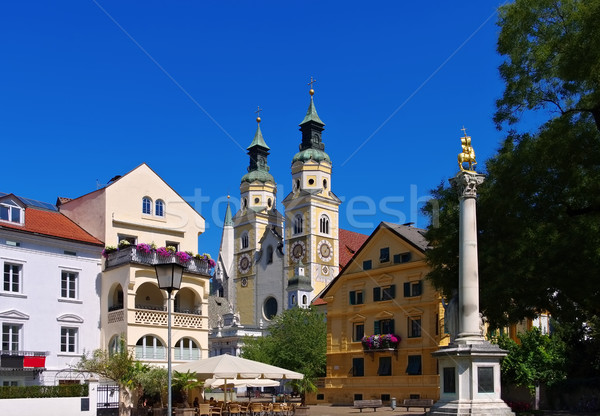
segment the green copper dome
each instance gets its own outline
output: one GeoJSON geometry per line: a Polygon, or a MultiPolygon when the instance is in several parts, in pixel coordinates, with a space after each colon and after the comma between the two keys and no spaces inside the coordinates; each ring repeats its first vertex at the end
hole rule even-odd
{"type": "Polygon", "coordinates": [[[295,163],[296,161],[300,161],[304,162],[312,159],[317,162],[320,162],[324,160],[331,163],[330,156],[329,158],[328,154],[321,150],[310,148],[301,151],[297,153],[293,158],[292,163],[295,163]]]}
{"type": "Polygon", "coordinates": [[[269,181],[274,182],[275,182],[273,176],[269,173],[263,170],[252,170],[242,177],[241,182],[247,182],[251,183],[255,181],[263,182],[264,183],[269,181]]]}

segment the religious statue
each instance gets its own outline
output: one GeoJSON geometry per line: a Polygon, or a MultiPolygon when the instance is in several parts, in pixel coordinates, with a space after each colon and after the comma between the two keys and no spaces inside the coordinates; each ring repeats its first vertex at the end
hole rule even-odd
{"type": "Polygon", "coordinates": [[[217,324],[217,328],[223,328],[223,319],[222,315],[219,315],[218,317],[217,324]]]}
{"type": "Polygon", "coordinates": [[[442,299],[442,304],[444,308],[444,318],[445,332],[450,335],[450,342],[453,342],[457,337],[459,328],[458,327],[458,294],[456,288],[452,292],[452,296],[450,300],[446,303],[444,299],[442,299]]]}
{"type": "Polygon", "coordinates": [[[240,315],[239,311],[236,311],[233,316],[233,321],[232,326],[239,326],[240,324],[240,315]]]}
{"type": "Polygon", "coordinates": [[[462,152],[458,156],[458,163],[461,171],[474,171],[475,165],[477,164],[474,150],[471,144],[471,137],[466,135],[466,130],[463,126],[464,137],[460,137],[462,148],[462,152]],[[464,163],[468,163],[468,169],[465,169],[463,165],[464,163]]]}

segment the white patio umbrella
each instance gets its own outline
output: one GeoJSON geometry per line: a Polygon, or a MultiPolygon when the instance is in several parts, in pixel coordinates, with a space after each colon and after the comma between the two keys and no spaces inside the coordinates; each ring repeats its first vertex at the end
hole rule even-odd
{"type": "Polygon", "coordinates": [[[218,379],[209,379],[205,380],[204,387],[207,388],[221,388],[225,386],[228,387],[266,387],[279,386],[280,382],[270,379],[231,379],[227,380],[222,378],[218,379]]]}
{"type": "Polygon", "coordinates": [[[219,378],[224,379],[225,386],[231,379],[302,379],[303,375],[297,372],[255,361],[225,354],[174,366],[173,370],[180,372],[185,372],[189,371],[196,374],[198,379],[205,380],[213,378],[219,378]]]}

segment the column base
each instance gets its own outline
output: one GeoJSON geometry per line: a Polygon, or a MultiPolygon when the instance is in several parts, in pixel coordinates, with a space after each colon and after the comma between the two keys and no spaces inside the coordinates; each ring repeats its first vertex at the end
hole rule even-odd
{"type": "Polygon", "coordinates": [[[505,402],[501,400],[485,401],[455,400],[457,401],[437,401],[427,414],[427,415],[434,416],[443,416],[447,415],[466,416],[478,415],[485,416],[513,416],[515,415],[505,402]]]}

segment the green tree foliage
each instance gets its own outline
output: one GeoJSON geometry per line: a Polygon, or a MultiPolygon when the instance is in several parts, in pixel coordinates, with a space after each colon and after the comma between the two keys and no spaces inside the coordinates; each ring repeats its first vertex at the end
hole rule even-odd
{"type": "Polygon", "coordinates": [[[264,337],[258,338],[248,337],[244,338],[244,346],[242,350],[242,357],[274,365],[304,374],[306,380],[293,383],[295,387],[304,397],[304,393],[315,391],[314,381],[316,377],[324,376],[326,371],[326,323],[324,315],[311,308],[305,309],[295,307],[285,311],[276,317],[273,323],[269,328],[270,334],[264,337]]]}
{"type": "Polygon", "coordinates": [[[500,18],[498,23],[501,29],[498,41],[498,52],[507,58],[500,68],[500,75],[507,85],[502,98],[498,100],[495,120],[500,126],[503,122],[514,123],[528,110],[550,110],[562,115],[591,116],[600,130],[600,39],[600,2],[596,0],[517,0],[499,9],[500,18]]]}
{"type": "Polygon", "coordinates": [[[175,390],[174,395],[180,396],[183,403],[192,404],[189,400],[189,394],[192,389],[196,388],[200,388],[204,386],[204,380],[198,380],[196,374],[189,370],[184,373],[182,372],[174,371],[173,378],[173,390],[175,390]]]}
{"type": "Polygon", "coordinates": [[[114,381],[118,383],[120,388],[120,409],[119,411],[121,415],[128,415],[130,407],[137,402],[137,397],[140,391],[139,375],[148,371],[149,367],[135,360],[132,351],[128,350],[125,340],[121,339],[120,347],[117,351],[112,353],[106,350],[100,349],[95,350],[90,354],[84,354],[80,361],[75,366],[76,370],[90,372],[114,381]]]}
{"type": "Polygon", "coordinates": [[[544,384],[549,386],[565,378],[565,356],[566,352],[565,345],[559,338],[554,336],[542,335],[539,329],[534,327],[531,330],[518,335],[520,343],[516,342],[504,335],[494,340],[501,348],[508,351],[508,355],[501,361],[501,370],[504,381],[529,388],[530,392],[534,393],[536,386],[544,384]]]}
{"type": "Polygon", "coordinates": [[[166,405],[168,392],[167,385],[168,387],[168,373],[166,368],[158,367],[150,367],[145,371],[141,372],[136,375],[136,380],[139,384],[143,392],[144,396],[147,396],[160,399],[160,403],[161,407],[166,405]]]}

